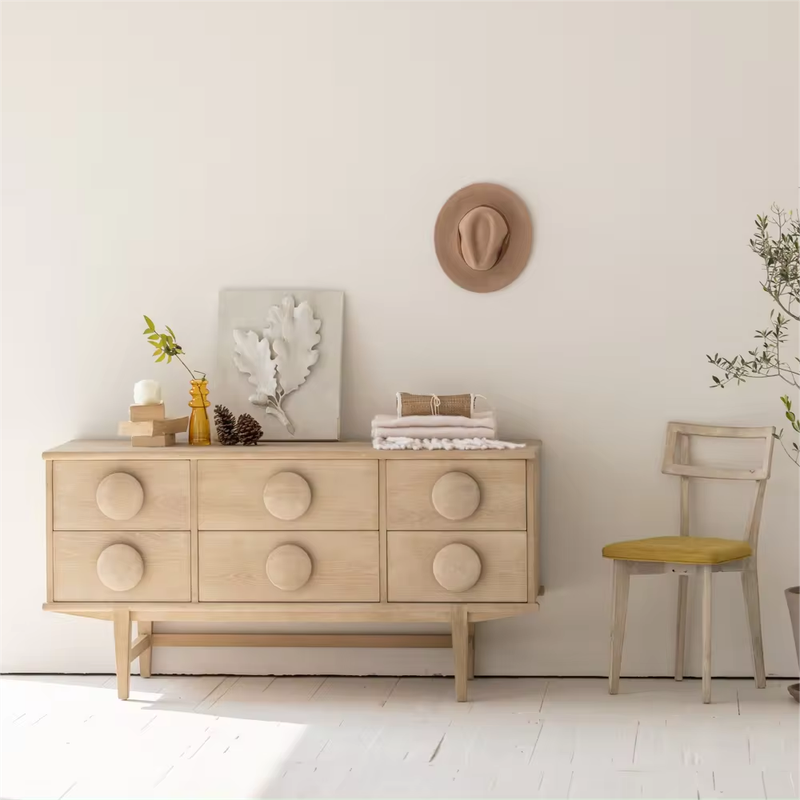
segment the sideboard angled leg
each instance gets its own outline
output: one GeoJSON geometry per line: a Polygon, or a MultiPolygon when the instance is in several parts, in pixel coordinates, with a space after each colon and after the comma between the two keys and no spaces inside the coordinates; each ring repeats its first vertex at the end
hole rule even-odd
{"type": "Polygon", "coordinates": [[[151,673],[153,648],[152,644],[153,622],[138,621],[137,624],[137,631],[139,635],[151,635],[151,644],[139,656],[139,662],[140,676],[146,678],[151,678],[151,673]]]}
{"type": "Polygon", "coordinates": [[[130,676],[131,623],[130,609],[114,609],[113,614],[113,619],[115,650],[117,685],[118,697],[123,700],[127,700],[129,696],[130,676]]]}
{"type": "Polygon", "coordinates": [[[451,609],[451,624],[452,646],[454,657],[455,688],[457,702],[463,702],[467,700],[467,687],[469,667],[469,635],[468,616],[466,607],[462,605],[453,605],[451,609]]]}

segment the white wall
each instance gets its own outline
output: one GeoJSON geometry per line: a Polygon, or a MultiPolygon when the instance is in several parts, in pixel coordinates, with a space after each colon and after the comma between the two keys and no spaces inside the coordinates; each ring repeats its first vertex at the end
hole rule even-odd
{"type": "MultiPolygon", "coordinates": [[[[112,667],[111,633],[106,623],[44,614],[44,468],[38,453],[70,437],[112,436],[139,377],[159,377],[174,411],[188,398],[180,367],[153,366],[140,334],[142,312],[175,328],[193,363],[210,372],[213,399],[217,293],[221,287],[325,287],[346,291],[343,435],[364,438],[372,414],[391,409],[394,391],[478,391],[493,399],[506,437],[537,436],[544,441],[542,576],[547,587],[540,615],[485,624],[479,632],[478,669],[485,674],[605,674],[610,570],[599,549],[614,539],[676,532],[677,484],[658,472],[664,427],[669,419],[757,425],[779,423],[778,385],[764,382],[712,392],[704,353],[745,349],[770,309],[758,288],[759,263],[746,249],[754,215],[774,201],[795,207],[798,169],[798,12],[796,3],[212,4],[3,4],[3,332],[2,669],[10,671],[109,671],[112,667]],[[495,295],[469,294],[449,281],[438,266],[431,241],[435,217],[450,192],[479,179],[506,184],[526,198],[536,223],[532,262],[517,282],[495,295]]],[[[797,673],[782,588],[798,582],[798,471],[778,452],[765,510],[760,565],[768,672],[797,673]]],[[[448,671],[449,652],[186,651],[159,651],[156,669],[213,672],[448,671]]],[[[633,585],[624,672],[665,675],[671,671],[675,581],[641,578],[633,585]]],[[[751,669],[738,579],[723,575],[717,581],[715,659],[718,674],[745,675],[751,669]]],[[[722,491],[697,503],[712,532],[740,535],[745,510],[722,491]]],[[[691,623],[690,671],[699,670],[698,625],[691,623]]]]}

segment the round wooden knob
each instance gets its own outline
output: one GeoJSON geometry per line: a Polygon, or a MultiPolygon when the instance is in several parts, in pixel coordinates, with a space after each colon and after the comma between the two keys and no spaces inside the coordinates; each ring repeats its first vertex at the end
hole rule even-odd
{"type": "Polygon", "coordinates": [[[144,562],[142,557],[136,549],[126,544],[118,543],[105,548],[98,557],[96,568],[99,579],[104,586],[113,591],[121,592],[128,591],[136,587],[142,579],[144,572],[144,562]]]}
{"type": "Polygon", "coordinates": [[[278,547],[269,554],[266,564],[266,573],[269,580],[275,587],[284,591],[294,591],[303,587],[309,580],[312,570],[312,562],[307,552],[302,548],[296,545],[287,544],[278,547]]]}
{"type": "Polygon", "coordinates": [[[108,475],[100,483],[96,492],[96,502],[99,509],[105,516],[116,521],[123,521],[132,519],[140,510],[143,504],[144,494],[141,484],[135,477],[129,474],[120,472],[108,475]]]}
{"type": "Polygon", "coordinates": [[[311,490],[309,484],[302,476],[292,472],[280,472],[270,478],[263,489],[263,500],[268,513],[280,520],[289,521],[297,519],[307,511],[311,503],[311,490]]]}
{"type": "Polygon", "coordinates": [[[470,546],[459,543],[454,543],[446,546],[437,552],[433,562],[433,571],[435,579],[444,589],[454,592],[463,592],[468,590],[476,584],[480,576],[482,567],[479,555],[470,546]]]}
{"type": "Polygon", "coordinates": [[[480,489],[475,479],[466,473],[460,472],[451,472],[444,475],[437,480],[432,490],[432,503],[437,512],[446,519],[456,521],[468,518],[476,511],[480,503],[480,489]]]}

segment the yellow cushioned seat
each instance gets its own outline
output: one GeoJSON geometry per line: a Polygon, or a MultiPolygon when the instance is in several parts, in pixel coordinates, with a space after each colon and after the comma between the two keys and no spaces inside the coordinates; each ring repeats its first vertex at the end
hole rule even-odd
{"type": "Polygon", "coordinates": [[[751,547],[747,542],[720,538],[707,538],[684,536],[672,536],[670,537],[657,537],[619,542],[605,546],[602,552],[603,556],[610,559],[668,563],[705,564],[718,564],[748,557],[752,555],[751,547]]]}

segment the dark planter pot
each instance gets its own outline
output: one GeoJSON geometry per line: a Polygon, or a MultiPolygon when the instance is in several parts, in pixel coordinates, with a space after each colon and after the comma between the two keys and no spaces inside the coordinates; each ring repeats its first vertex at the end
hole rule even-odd
{"type": "MultiPolygon", "coordinates": [[[[800,586],[785,589],[785,595],[788,607],[798,660],[798,664],[800,664],[800,586]]],[[[800,702],[800,684],[794,684],[788,687],[788,691],[797,702],[800,702]]]]}

